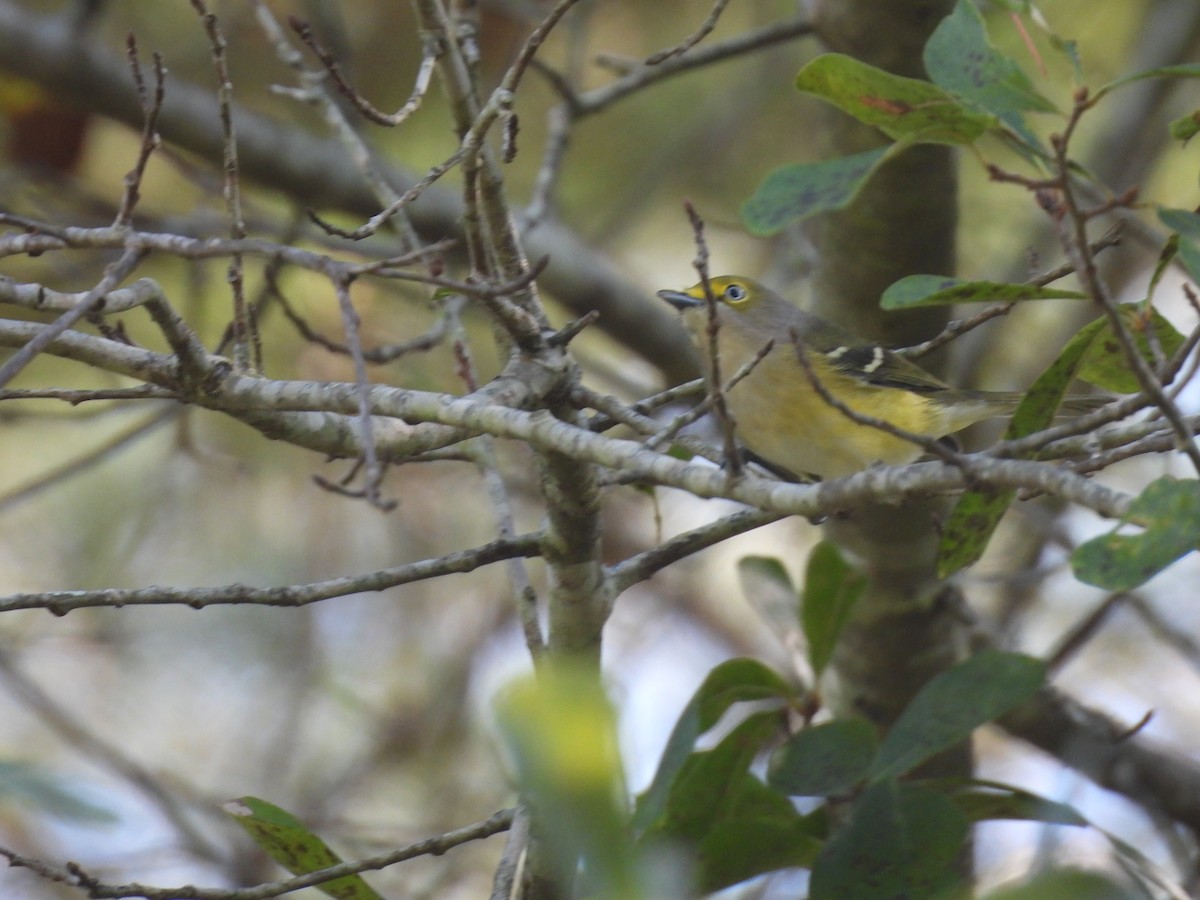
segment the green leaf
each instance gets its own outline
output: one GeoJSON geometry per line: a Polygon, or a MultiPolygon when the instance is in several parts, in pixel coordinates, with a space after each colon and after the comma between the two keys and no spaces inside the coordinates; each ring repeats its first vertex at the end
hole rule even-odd
{"type": "MultiPolygon", "coordinates": [[[[667,801],[647,834],[664,835],[698,841],[706,834],[716,818],[760,810],[766,802],[770,812],[782,809],[784,804],[767,801],[760,794],[746,795],[743,775],[749,777],[749,767],[764,745],[779,732],[780,722],[777,712],[764,712],[750,715],[736,726],[713,749],[691,753],[679,768],[671,784],[667,801]]],[[[785,798],[775,795],[787,805],[785,798]]]]}
{"type": "Polygon", "coordinates": [[[1077,578],[1083,582],[1110,590],[1128,590],[1139,586],[1186,554],[1200,547],[1200,481],[1163,477],[1149,484],[1133,502],[1125,521],[1143,527],[1142,533],[1130,535],[1113,532],[1090,540],[1078,547],[1072,557],[1072,566],[1077,578]]]}
{"type": "Polygon", "coordinates": [[[796,592],[789,575],[782,562],[776,557],[771,557],[756,555],[747,555],[738,560],[739,575],[771,583],[773,587],[792,595],[796,592]]]}
{"type": "Polygon", "coordinates": [[[1055,105],[1037,92],[1028,78],[1012,59],[998,52],[989,42],[983,17],[975,5],[967,0],[959,0],[952,12],[941,21],[925,46],[924,61],[930,79],[936,84],[994,115],[1016,133],[1030,147],[1040,151],[1041,143],[1026,125],[1022,113],[1028,111],[1057,112],[1055,105]]]}
{"type": "Polygon", "coordinates": [[[919,784],[945,794],[960,809],[971,823],[992,820],[1020,820],[1085,827],[1091,824],[1070,805],[1051,800],[1009,785],[981,779],[947,777],[923,780],[919,784]]]}
{"type": "MultiPolygon", "coordinates": [[[[1200,282],[1200,214],[1188,210],[1165,208],[1159,208],[1158,215],[1161,222],[1181,237],[1175,244],[1175,250],[1188,274],[1193,280],[1200,282]]],[[[1163,256],[1167,256],[1166,250],[1163,256]]]]}
{"type": "Polygon", "coordinates": [[[1187,210],[1171,208],[1159,208],[1158,213],[1159,220],[1169,229],[1184,236],[1200,239],[1200,214],[1187,210]]]}
{"type": "Polygon", "coordinates": [[[891,138],[934,143],[965,144],[973,142],[995,123],[995,118],[969,108],[953,95],[926,81],[899,76],[841,54],[831,53],[821,55],[806,65],[797,76],[796,85],[799,90],[813,94],[831,103],[865,124],[876,126],[891,138]]]}
{"type": "Polygon", "coordinates": [[[857,154],[821,162],[787,165],[768,174],[752,196],[743,204],[741,212],[744,223],[751,233],[763,236],[773,235],[785,227],[820,213],[843,208],[851,202],[876,168],[896,152],[896,145],[888,145],[857,154]]]}
{"type": "Polygon", "coordinates": [[[779,713],[755,713],[740,723],[712,749],[690,754],[676,774],[659,814],[639,840],[643,848],[663,842],[674,844],[682,842],[694,851],[699,883],[707,893],[768,871],[791,866],[811,865],[820,847],[821,820],[800,815],[785,796],[767,787],[748,771],[760,750],[779,732],[779,713]]]}
{"type": "Polygon", "coordinates": [[[877,747],[874,730],[870,724],[860,719],[842,719],[804,728],[773,754],[769,769],[768,784],[789,796],[806,796],[819,797],[845,793],[865,778],[875,757],[877,747]]]}
{"type": "Polygon", "coordinates": [[[563,885],[579,880],[584,895],[640,897],[640,861],[628,834],[628,812],[616,728],[616,717],[595,669],[573,659],[553,658],[540,665],[536,674],[515,680],[498,694],[496,701],[498,723],[515,768],[521,793],[538,811],[543,846],[563,885]]]}
{"type": "Polygon", "coordinates": [[[813,900],[888,900],[899,897],[933,897],[958,882],[956,862],[968,833],[967,820],[947,798],[914,785],[888,781],[872,785],[852,806],[849,823],[833,835],[813,866],[809,897],[813,900]]]}
{"type": "MultiPolygon", "coordinates": [[[[1085,352],[1076,376],[1103,389],[1119,393],[1132,393],[1140,390],[1140,383],[1131,369],[1110,321],[1104,319],[1098,335],[1085,352]]],[[[1140,303],[1120,304],[1117,312],[1127,332],[1132,335],[1139,354],[1153,369],[1157,364],[1156,354],[1151,349],[1151,335],[1165,358],[1169,358],[1183,343],[1184,338],[1167,319],[1152,308],[1140,303]]]]}
{"type": "Polygon", "coordinates": [[[778,558],[752,555],[739,558],[737,565],[737,573],[740,586],[747,600],[774,632],[782,636],[796,633],[799,621],[799,595],[786,569],[778,558]]]}
{"type": "Polygon", "coordinates": [[[109,809],[99,806],[72,790],[66,780],[36,764],[26,762],[0,761],[0,802],[18,805],[69,821],[97,824],[107,824],[118,821],[117,815],[109,809]]]}
{"type": "MultiPolygon", "coordinates": [[[[225,804],[224,809],[237,820],[255,842],[273,859],[291,873],[299,875],[330,867],[343,861],[325,843],[288,812],[266,801],[250,796],[246,796],[225,804]]],[[[335,879],[317,886],[322,892],[339,900],[383,900],[358,874],[335,879]]]]}
{"type": "MultiPolygon", "coordinates": [[[[997,526],[1016,494],[1013,490],[969,490],[961,496],[943,527],[938,549],[937,570],[939,578],[945,578],[975,562],[981,557],[997,526]]],[[[1006,430],[1005,439],[1019,438],[1045,428],[1051,421],[1070,383],[1076,376],[1088,351],[1106,325],[1105,320],[1095,320],[1079,331],[1031,387],[1015,412],[1006,430]]]]}
{"type": "Polygon", "coordinates": [[[1042,299],[1087,299],[1087,295],[1080,292],[1057,289],[1025,283],[1021,284],[984,281],[964,281],[935,275],[911,275],[900,279],[888,287],[882,295],[880,306],[886,310],[908,309],[913,307],[973,302],[1009,302],[1042,299]]]}
{"type": "Polygon", "coordinates": [[[846,562],[834,544],[822,540],[811,552],[806,569],[805,584],[801,605],[801,622],[808,646],[809,659],[815,673],[819,677],[829,663],[841,632],[854,606],[862,595],[866,584],[866,578],[846,562]]]}
{"type": "Polygon", "coordinates": [[[753,659],[734,659],[721,664],[713,669],[685,707],[670,736],[652,783],[638,799],[634,820],[635,831],[644,831],[664,814],[675,783],[692,754],[697,739],[715,725],[732,705],[739,702],[790,698],[793,693],[791,686],[774,671],[753,659]]]}
{"type": "Polygon", "coordinates": [[[1019,654],[984,651],[935,676],[921,690],[904,711],[886,736],[871,771],[871,777],[877,781],[902,775],[931,757],[967,738],[974,729],[1000,716],[1028,698],[1043,684],[1045,672],[1043,664],[1034,658],[1019,654]]]}
{"type": "Polygon", "coordinates": [[[1072,869],[1057,869],[1040,872],[1019,885],[1008,885],[987,894],[984,900],[1132,900],[1129,889],[1099,873],[1072,869]]]}
{"type": "Polygon", "coordinates": [[[1180,261],[1191,279],[1200,283],[1200,246],[1189,240],[1180,240],[1178,248],[1178,253],[1180,261]]]}
{"type": "Polygon", "coordinates": [[[1181,141],[1185,144],[1200,132],[1200,109],[1171,122],[1168,127],[1169,134],[1174,139],[1181,141]]]}
{"type": "Polygon", "coordinates": [[[1016,496],[1016,491],[1009,489],[979,489],[965,492],[959,499],[944,525],[939,541],[937,561],[938,578],[946,578],[978,561],[984,553],[1000,521],[1016,496]]]}
{"type": "Polygon", "coordinates": [[[1154,78],[1200,78],[1200,64],[1187,64],[1171,65],[1133,73],[1117,79],[1103,86],[1093,94],[1093,103],[1098,101],[1107,94],[1117,89],[1139,81],[1154,78]]]}
{"type": "Polygon", "coordinates": [[[714,814],[696,848],[699,888],[706,893],[716,891],[764,873],[791,867],[812,867],[824,843],[825,820],[823,816],[801,816],[785,797],[763,784],[747,772],[742,772],[724,787],[730,805],[714,814]]]}

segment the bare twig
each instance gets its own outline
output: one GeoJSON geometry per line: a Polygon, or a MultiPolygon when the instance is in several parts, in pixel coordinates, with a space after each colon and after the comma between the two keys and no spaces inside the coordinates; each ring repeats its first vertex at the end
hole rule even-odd
{"type": "MultiPolygon", "coordinates": [[[[209,12],[204,0],[191,0],[193,6],[200,17],[209,40],[214,69],[218,80],[218,98],[223,137],[223,159],[224,193],[231,235],[234,240],[245,238],[247,231],[242,209],[237,140],[232,110],[233,88],[228,69],[226,55],[227,44],[215,14],[209,12]]],[[[249,313],[245,297],[243,260],[240,253],[234,253],[227,271],[233,302],[233,327],[234,365],[240,371],[262,370],[262,350],[259,336],[249,313]]]]}
{"type": "Polygon", "coordinates": [[[351,299],[348,280],[340,280],[335,283],[335,290],[348,346],[354,368],[356,389],[359,399],[359,427],[361,431],[365,477],[364,496],[374,506],[384,511],[389,511],[395,507],[395,501],[383,501],[380,492],[383,471],[379,461],[374,436],[369,393],[370,382],[363,353],[359,330],[361,321],[351,299]]]}
{"type": "Polygon", "coordinates": [[[0,387],[8,383],[40,353],[77,322],[92,313],[103,301],[105,296],[129,276],[144,257],[144,250],[132,248],[126,250],[118,260],[105,267],[104,274],[100,281],[80,299],[78,303],[41,331],[0,366],[0,387]]]}
{"type": "MultiPolygon", "coordinates": [[[[893,351],[910,358],[917,358],[929,354],[987,321],[1006,314],[1015,306],[1015,302],[1002,302],[987,307],[975,315],[962,320],[951,321],[943,328],[942,332],[931,339],[911,347],[901,348],[893,351]]],[[[1029,279],[1029,283],[1044,286],[1050,284],[1075,272],[1075,266],[1068,262],[1029,279]]],[[[1102,237],[1091,243],[1092,253],[1098,253],[1121,242],[1122,222],[1117,222],[1102,237]]]]}
{"type": "Polygon", "coordinates": [[[21,609],[45,609],[56,615],[63,615],[75,609],[99,607],[182,605],[197,609],[218,605],[253,605],[287,607],[298,607],[336,597],[371,591],[378,591],[446,575],[469,572],[486,565],[516,557],[531,557],[539,554],[540,535],[532,534],[491,542],[472,549],[449,553],[439,557],[359,575],[342,577],[304,584],[265,588],[234,584],[216,587],[190,588],[151,587],[128,589],[108,589],[89,591],[58,591],[16,594],[0,597],[0,613],[21,609]]]}
{"type": "Polygon", "coordinates": [[[968,475],[972,469],[966,456],[957,452],[938,439],[904,430],[883,419],[861,413],[851,408],[834,396],[823,383],[814,369],[802,336],[793,326],[788,332],[798,361],[804,370],[809,383],[825,403],[856,424],[872,428],[914,444],[930,454],[938,457],[949,464],[962,468],[968,475]]]}
{"type": "Polygon", "coordinates": [[[719,350],[719,338],[720,322],[718,302],[712,291],[708,266],[709,253],[704,235],[703,222],[692,204],[686,201],[684,206],[693,231],[693,238],[697,253],[693,263],[703,285],[708,314],[706,355],[709,367],[709,387],[713,409],[723,441],[726,467],[732,478],[740,475],[742,468],[742,462],[736,439],[736,423],[726,401],[725,386],[721,374],[721,362],[719,350]]]}
{"type": "Polygon", "coordinates": [[[441,855],[458,846],[503,832],[509,828],[514,816],[514,809],[504,809],[485,820],[375,856],[339,864],[275,882],[270,882],[247,888],[200,888],[189,886],[163,888],[139,884],[107,884],[98,880],[73,863],[59,867],[0,847],[0,855],[8,859],[10,866],[26,868],[49,880],[85,889],[91,898],[163,900],[264,900],[366,871],[379,870],[420,856],[441,855]]]}
{"type": "Polygon", "coordinates": [[[116,226],[128,225],[132,220],[133,213],[140,197],[140,188],[150,156],[160,146],[161,140],[157,132],[157,123],[165,95],[165,69],[161,55],[155,53],[153,57],[155,86],[152,96],[147,90],[140,64],[135,36],[131,32],[127,39],[127,55],[134,79],[140,103],[145,116],[137,160],[132,170],[125,175],[123,197],[114,222],[116,226]]]}
{"type": "Polygon", "coordinates": [[[732,537],[777,521],[784,517],[779,514],[760,510],[744,510],[684,533],[623,561],[611,569],[610,577],[618,592],[622,592],[633,585],[645,580],[667,566],[732,537]]]}
{"type": "Polygon", "coordinates": [[[1062,134],[1052,136],[1051,142],[1058,174],[1056,186],[1062,197],[1062,211],[1051,209],[1056,221],[1066,224],[1061,213],[1065,211],[1071,230],[1063,234],[1063,244],[1088,292],[1102,307],[1111,324],[1126,363],[1137,379],[1139,385],[1168,421],[1178,437],[1177,448],[1188,457],[1195,469],[1200,473],[1200,449],[1194,440],[1195,434],[1176,404],[1167,394],[1159,378],[1142,357],[1104,281],[1100,277],[1088,242],[1087,225],[1090,218],[1112,207],[1126,205],[1133,198],[1119,197],[1093,210],[1084,210],[1079,204],[1071,177],[1071,163],[1066,150],[1083,113],[1090,107],[1087,90],[1082,88],[1076,93],[1074,106],[1062,134]]]}
{"type": "Polygon", "coordinates": [[[386,114],[378,110],[347,81],[334,55],[317,40],[309,23],[293,15],[289,20],[289,25],[302,41],[318,58],[340,93],[347,98],[358,112],[374,123],[389,127],[398,126],[419,109],[429,88],[433,72],[438,58],[443,51],[440,41],[428,34],[422,34],[422,55],[413,90],[409,98],[395,113],[386,114]]]}
{"type": "Polygon", "coordinates": [[[671,58],[681,55],[699,43],[714,30],[721,16],[728,4],[729,0],[715,0],[712,10],[696,31],[679,44],[655,53],[645,60],[645,66],[655,66],[671,58]]]}
{"type": "Polygon", "coordinates": [[[529,843],[529,813],[523,806],[516,810],[502,856],[495,872],[490,900],[509,900],[520,896],[520,886],[529,843]]]}
{"type": "Polygon", "coordinates": [[[613,83],[566,99],[578,117],[594,114],[649,85],[684,72],[814,33],[814,27],[809,17],[802,16],[777,22],[724,41],[670,58],[654,66],[639,66],[613,83]]]}

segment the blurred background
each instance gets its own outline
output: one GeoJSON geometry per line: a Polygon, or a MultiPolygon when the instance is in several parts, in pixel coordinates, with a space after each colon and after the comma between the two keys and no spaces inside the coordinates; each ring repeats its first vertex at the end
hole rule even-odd
{"type": "MultiPolygon", "coordinates": [[[[498,565],[467,575],[293,609],[231,607],[9,612],[0,618],[0,844],[34,857],[75,861],[106,881],[230,886],[275,875],[250,841],[213,809],[222,801],[251,793],[291,810],[347,856],[373,853],[477,821],[514,801],[492,728],[490,695],[529,664],[505,573],[498,565]]],[[[0,405],[0,594],[152,585],[287,585],[376,570],[487,542],[496,530],[476,468],[453,460],[393,467],[383,487],[399,506],[388,514],[319,487],[350,470],[211,413],[149,403],[12,402],[0,405]]],[[[577,123],[542,228],[569,228],[643,292],[648,311],[657,289],[694,283],[694,243],[681,203],[691,199],[707,222],[713,272],[747,272],[800,296],[808,251],[800,234],[755,240],[740,227],[739,206],[771,168],[819,156],[811,104],[792,89],[794,74],[819,46],[800,38],[660,82],[577,123]]],[[[744,597],[735,563],[745,553],[779,556],[797,580],[817,528],[788,519],[675,565],[622,596],[606,632],[605,656],[633,790],[645,787],[675,716],[709,668],[727,657],[751,654],[789,670],[789,635],[744,597]]],[[[1116,609],[1059,671],[1054,683],[1132,725],[1153,712],[1144,732],[1191,756],[1200,741],[1200,614],[1192,601],[1200,569],[1193,554],[1116,609]]],[[[138,150],[137,130],[98,113],[91,99],[7,72],[0,56],[0,209],[61,224],[108,224],[138,150]]],[[[1105,599],[1069,575],[1069,548],[1111,526],[1034,503],[1020,506],[964,585],[979,621],[1015,650],[1048,654],[1105,599]],[[1022,557],[1028,532],[1050,535],[1033,561],[1022,557]]],[[[1169,145],[1164,123],[1195,108],[1195,83],[1154,83],[1125,93],[1085,121],[1077,153],[1117,191],[1139,183],[1144,198],[1195,208],[1199,148],[1169,145]]],[[[1055,33],[1078,41],[1084,82],[1096,86],[1134,68],[1196,58],[1200,21],[1193,0],[1048,0],[1041,8],[1055,33]]],[[[710,0],[584,2],[552,36],[542,57],[590,90],[618,79],[619,70],[685,38],[710,13],[710,0]]],[[[420,60],[420,40],[409,3],[368,0],[276,0],[275,14],[306,17],[375,107],[391,112],[408,98],[420,60]]],[[[79,16],[95,52],[120,60],[132,32],[143,54],[162,52],[173,85],[215,86],[207,39],[187,0],[125,0],[102,4],[0,0],[0,30],[11,16],[48,23],[79,16]]],[[[960,276],[1017,280],[1062,262],[1040,212],[1024,190],[990,183],[979,159],[962,155],[960,276]]],[[[1166,865],[1173,857],[1172,835],[1132,805],[996,732],[983,734],[980,773],[1065,801],[1166,865]]],[[[954,381],[999,388],[1026,386],[1080,323],[1077,308],[1034,303],[961,343],[954,381]]],[[[151,161],[135,223],[143,229],[224,234],[219,172],[188,150],[169,145],[151,161]]],[[[324,136],[318,114],[271,89],[293,81],[242,1],[211,2],[226,35],[236,101],[289,126],[324,136]]],[[[612,563],[735,508],[673,492],[612,488],[605,497],[606,549],[612,563]]],[[[1048,861],[1106,865],[1107,842],[1093,830],[989,824],[978,843],[982,882],[995,885],[1048,861]]],[[[387,896],[454,898],[486,896],[504,839],[497,837],[367,876],[387,896]]],[[[225,264],[158,258],[143,267],[213,347],[230,317],[225,264]]],[[[361,126],[379,156],[413,174],[445,159],[457,144],[437,81],[418,112],[398,130],[361,126]]],[[[630,401],[664,387],[669,360],[636,357],[617,335],[588,330],[575,346],[591,386],[630,401]]],[[[354,293],[368,346],[417,338],[440,319],[429,290],[365,281],[354,293]]],[[[262,317],[265,375],[288,379],[353,380],[350,361],[308,341],[275,304],[262,317]]],[[[534,71],[518,93],[519,153],[505,169],[511,202],[519,209],[535,191],[555,89],[534,71]]],[[[335,244],[305,221],[306,198],[245,183],[251,232],[328,251],[335,244]]],[[[481,2],[484,83],[494,85],[548,2],[481,2]]],[[[0,260],[0,274],[72,291],[91,287],[108,257],[91,251],[0,260]]],[[[993,11],[990,32],[1064,108],[1072,92],[1071,67],[1041,34],[1034,57],[1009,18],[993,11]]],[[[453,347],[445,342],[372,369],[380,383],[461,393],[453,347]]],[[[340,341],[339,309],[325,281],[285,268],[279,289],[311,329],[340,341]]],[[[1133,230],[1106,273],[1125,299],[1139,299],[1159,247],[1133,230]]],[[[43,355],[12,387],[115,388],[123,380],[43,355]]],[[[536,528],[542,516],[525,449],[502,445],[500,463],[516,503],[518,532],[536,528]]],[[[803,13],[793,1],[730,3],[711,42],[803,13]]],[[[1184,467],[1169,455],[1115,465],[1102,480],[1128,490],[1184,467]]],[[[78,897],[19,870],[0,871],[5,898],[78,897]]],[[[498,368],[486,321],[467,310],[471,349],[482,378],[498,368]]],[[[1161,310],[1185,332],[1195,324],[1175,280],[1158,291],[1161,310]]],[[[777,878],[730,891],[733,896],[794,896],[796,882],[777,878]]],[[[162,346],[143,315],[121,317],[133,339],[162,346]]],[[[395,252],[381,239],[335,251],[348,256],[395,252]]],[[[248,295],[264,291],[264,264],[249,261],[248,295]]],[[[555,325],[576,314],[549,299],[555,325]]],[[[362,219],[331,209],[329,216],[354,228],[362,219]]]]}

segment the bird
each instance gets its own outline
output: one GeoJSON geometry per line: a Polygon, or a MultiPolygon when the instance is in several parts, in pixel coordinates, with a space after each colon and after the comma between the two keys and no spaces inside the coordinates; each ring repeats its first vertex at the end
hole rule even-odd
{"type": "MultiPolygon", "coordinates": [[[[769,467],[795,476],[827,479],[855,474],[876,464],[901,465],[915,461],[926,451],[920,444],[873,426],[857,422],[828,401],[813,385],[814,377],[830,396],[855,413],[883,421],[907,433],[938,440],[980,421],[1011,414],[1023,397],[1021,393],[955,389],[900,354],[855,336],[842,327],[793,304],[756,280],[738,275],[723,275],[706,281],[715,301],[718,368],[723,384],[762,354],[748,374],[726,391],[725,399],[739,442],[769,467]],[[801,351],[809,362],[812,377],[798,358],[801,351]]],[[[710,312],[704,280],[683,291],[661,289],[656,295],[678,310],[701,356],[709,383],[714,375],[709,335],[710,312]]],[[[1080,413],[1103,404],[1107,398],[1082,397],[1065,401],[1062,408],[1080,413]]]]}

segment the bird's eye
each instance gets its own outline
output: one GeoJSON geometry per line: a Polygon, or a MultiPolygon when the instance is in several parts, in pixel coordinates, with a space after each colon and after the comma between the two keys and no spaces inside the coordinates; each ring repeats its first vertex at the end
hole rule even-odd
{"type": "Polygon", "coordinates": [[[745,300],[747,296],[747,290],[741,284],[731,284],[724,290],[724,300],[735,303],[745,300]]]}

